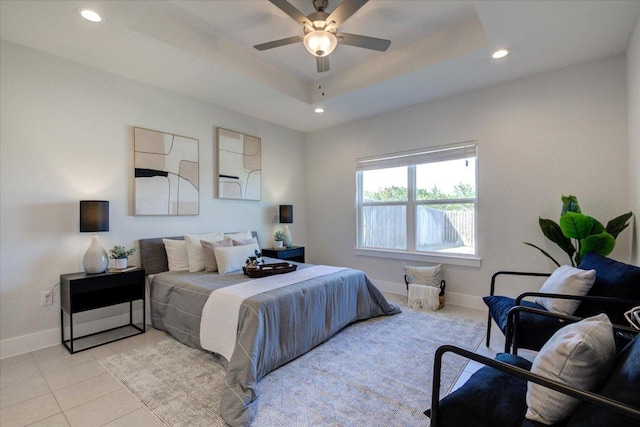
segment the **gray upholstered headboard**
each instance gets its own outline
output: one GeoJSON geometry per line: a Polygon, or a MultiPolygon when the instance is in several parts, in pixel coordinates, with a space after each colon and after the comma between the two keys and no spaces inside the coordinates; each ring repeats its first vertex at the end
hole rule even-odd
{"type": "MultiPolygon", "coordinates": [[[[149,239],[140,239],[139,243],[140,247],[141,265],[146,274],[155,274],[169,270],[167,256],[163,241],[163,238],[151,238],[149,239]]],[[[177,236],[173,237],[165,237],[164,239],[180,240],[184,240],[184,236],[177,236]]]]}
{"type": "MultiPolygon", "coordinates": [[[[146,274],[155,274],[169,270],[167,256],[164,244],[162,239],[184,240],[184,236],[174,236],[172,237],[167,237],[144,239],[139,239],[141,263],[142,268],[145,269],[146,274]]],[[[258,240],[257,231],[252,231],[253,238],[254,236],[258,240]]]]}

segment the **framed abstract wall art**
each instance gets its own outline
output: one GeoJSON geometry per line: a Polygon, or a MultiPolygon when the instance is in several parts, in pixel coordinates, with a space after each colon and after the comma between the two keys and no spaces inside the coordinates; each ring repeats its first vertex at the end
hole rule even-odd
{"type": "Polygon", "coordinates": [[[261,200],[261,139],[256,137],[217,127],[218,155],[218,197],[226,199],[255,200],[261,200]]]}
{"type": "Polygon", "coordinates": [[[147,129],[134,127],[135,211],[135,216],[150,215],[199,215],[199,140],[191,138],[147,129]]]}

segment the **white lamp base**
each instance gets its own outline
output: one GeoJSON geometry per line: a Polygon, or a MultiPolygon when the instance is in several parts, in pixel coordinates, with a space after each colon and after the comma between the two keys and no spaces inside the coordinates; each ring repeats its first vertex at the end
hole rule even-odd
{"type": "Polygon", "coordinates": [[[284,236],[284,245],[287,247],[291,247],[292,245],[292,237],[287,224],[286,225],[285,223],[283,232],[284,236]]]}
{"type": "Polygon", "coordinates": [[[91,274],[103,273],[108,268],[108,256],[106,251],[99,243],[97,234],[94,234],[92,238],[92,242],[84,256],[83,261],[83,266],[86,273],[91,274]]]}

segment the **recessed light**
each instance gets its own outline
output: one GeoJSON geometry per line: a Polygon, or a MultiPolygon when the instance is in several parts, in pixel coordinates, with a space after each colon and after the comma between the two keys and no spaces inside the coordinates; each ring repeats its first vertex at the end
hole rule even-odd
{"type": "Polygon", "coordinates": [[[498,59],[506,57],[509,53],[509,50],[505,49],[498,49],[500,50],[496,50],[492,55],[493,60],[494,59],[498,59]]]}
{"type": "Polygon", "coordinates": [[[97,23],[102,21],[102,17],[96,12],[92,10],[88,9],[82,9],[80,10],[79,11],[80,15],[85,19],[89,21],[97,23]]]}
{"type": "Polygon", "coordinates": [[[316,108],[315,108],[314,112],[317,113],[323,113],[325,111],[324,108],[320,107],[316,108]]]}

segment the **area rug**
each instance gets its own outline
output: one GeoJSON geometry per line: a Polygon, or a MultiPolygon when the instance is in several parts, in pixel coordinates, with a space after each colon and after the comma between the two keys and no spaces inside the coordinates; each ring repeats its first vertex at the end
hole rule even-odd
{"type": "MultiPolygon", "coordinates": [[[[258,383],[259,408],[252,427],[296,426],[428,426],[429,420],[423,413],[430,405],[433,359],[436,348],[443,344],[454,344],[467,349],[475,350],[484,336],[484,324],[478,321],[440,312],[416,311],[402,304],[403,313],[393,316],[376,318],[351,325],[320,346],[266,376],[258,383]]],[[[224,380],[224,370],[214,355],[185,346],[170,337],[152,345],[101,359],[101,363],[142,401],[163,425],[170,426],[225,426],[219,414],[220,393],[224,380]]],[[[442,392],[446,394],[454,384],[468,360],[448,353],[443,359],[442,392]]]]}

